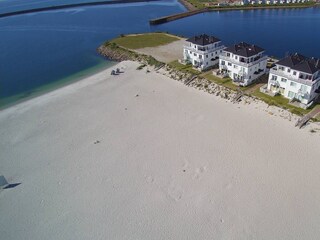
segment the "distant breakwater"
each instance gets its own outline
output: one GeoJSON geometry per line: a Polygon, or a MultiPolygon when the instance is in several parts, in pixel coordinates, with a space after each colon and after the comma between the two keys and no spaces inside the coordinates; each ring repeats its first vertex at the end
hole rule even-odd
{"type": "Polygon", "coordinates": [[[298,4],[290,5],[260,5],[248,6],[218,7],[211,7],[193,10],[191,10],[184,4],[183,4],[188,10],[187,12],[179,13],[154,19],[152,19],[148,22],[152,25],[156,25],[165,23],[187,17],[195,15],[202,13],[218,11],[225,11],[246,10],[254,10],[273,9],[282,9],[303,8],[315,7],[319,4],[304,4],[296,5],[298,4]]]}
{"type": "Polygon", "coordinates": [[[150,22],[148,22],[152,25],[156,25],[172,21],[187,17],[201,13],[207,12],[210,10],[206,8],[205,9],[201,9],[189,11],[181,13],[175,14],[168,16],[162,17],[155,19],[150,20],[150,22]]]}
{"type": "Polygon", "coordinates": [[[0,14],[0,18],[3,18],[13,16],[21,15],[25,14],[41,12],[45,11],[49,11],[65,9],[78,7],[93,6],[103,5],[116,4],[134,3],[145,2],[149,2],[162,1],[160,0],[112,0],[110,1],[104,1],[94,2],[80,3],[70,4],[55,6],[51,6],[39,8],[30,9],[15,11],[14,12],[2,13],[0,14]]]}

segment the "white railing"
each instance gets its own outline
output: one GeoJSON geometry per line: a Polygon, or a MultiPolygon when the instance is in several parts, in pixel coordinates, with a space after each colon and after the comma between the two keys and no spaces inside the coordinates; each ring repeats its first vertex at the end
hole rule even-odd
{"type": "Polygon", "coordinates": [[[301,88],[299,89],[297,94],[304,98],[304,99],[308,99],[310,95],[309,94],[306,90],[302,90],[301,88]]]}
{"type": "Polygon", "coordinates": [[[276,86],[280,86],[280,83],[278,81],[274,80],[269,80],[270,84],[276,86]]]}
{"type": "Polygon", "coordinates": [[[270,74],[273,74],[278,76],[283,77],[290,80],[291,81],[292,81],[309,86],[312,86],[314,82],[318,82],[316,81],[320,80],[319,78],[313,81],[311,80],[307,80],[299,78],[295,78],[290,74],[289,74],[284,71],[280,70],[275,70],[274,68],[270,70],[270,74]]]}
{"type": "Polygon", "coordinates": [[[187,50],[192,51],[194,53],[202,54],[206,54],[221,50],[222,50],[226,47],[222,45],[221,45],[217,47],[212,47],[205,50],[199,50],[195,48],[193,48],[189,46],[186,46],[185,44],[184,49],[187,50]]]}
{"type": "Polygon", "coordinates": [[[257,64],[262,61],[267,60],[268,57],[267,56],[263,56],[255,61],[247,63],[243,62],[240,61],[235,59],[222,54],[219,57],[220,59],[230,62],[234,64],[239,65],[243,67],[250,67],[256,64],[257,64]]]}

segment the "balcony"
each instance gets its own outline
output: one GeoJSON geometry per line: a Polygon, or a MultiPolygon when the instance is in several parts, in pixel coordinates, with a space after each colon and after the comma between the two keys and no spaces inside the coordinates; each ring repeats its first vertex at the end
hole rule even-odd
{"type": "Polygon", "coordinates": [[[273,68],[270,70],[270,74],[273,74],[278,76],[283,77],[295,82],[309,86],[312,86],[315,81],[302,79],[297,77],[294,77],[290,74],[282,70],[276,69],[277,68],[273,68]]]}
{"type": "Polygon", "coordinates": [[[274,80],[269,80],[269,82],[271,85],[279,87],[280,85],[280,83],[278,81],[274,80]]]}
{"type": "Polygon", "coordinates": [[[243,59],[239,60],[237,60],[233,58],[226,56],[226,54],[222,54],[218,57],[221,59],[232,63],[240,66],[245,67],[247,68],[259,63],[260,62],[267,60],[268,57],[264,55],[264,56],[259,57],[255,58],[253,62],[248,62],[243,59]]]}
{"type": "Polygon", "coordinates": [[[188,50],[193,52],[191,53],[203,54],[207,54],[217,51],[222,50],[226,47],[224,45],[220,45],[220,46],[213,48],[215,47],[209,47],[211,48],[205,47],[199,47],[199,49],[196,49],[186,45],[184,45],[184,50],[188,50]]]}
{"type": "Polygon", "coordinates": [[[309,99],[310,95],[307,91],[304,91],[300,88],[298,91],[297,95],[300,96],[305,99],[309,99]]]}

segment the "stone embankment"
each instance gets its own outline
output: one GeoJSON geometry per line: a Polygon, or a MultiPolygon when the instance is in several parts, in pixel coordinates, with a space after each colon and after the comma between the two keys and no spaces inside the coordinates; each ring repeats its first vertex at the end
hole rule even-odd
{"type": "Polygon", "coordinates": [[[162,65],[164,65],[165,64],[159,61],[157,61],[153,56],[137,53],[128,49],[121,47],[114,43],[107,42],[101,46],[97,49],[98,53],[107,58],[111,60],[120,62],[123,61],[127,60],[136,61],[144,64],[147,65],[158,67],[162,65]]]}
{"type": "MultiPolygon", "coordinates": [[[[198,75],[194,80],[186,86],[192,87],[205,92],[216,96],[231,102],[237,96],[238,92],[212,82],[205,78],[198,75]]],[[[298,116],[286,110],[280,108],[276,106],[270,106],[265,103],[257,98],[252,96],[243,95],[239,101],[243,104],[251,104],[258,103],[256,108],[260,108],[267,113],[272,116],[277,116],[281,117],[290,121],[296,121],[298,118],[298,116]]],[[[174,69],[168,65],[164,67],[157,71],[157,72],[167,76],[174,80],[178,81],[184,84],[194,76],[190,73],[187,73],[174,69]]]]}
{"type": "Polygon", "coordinates": [[[282,9],[303,8],[307,8],[316,6],[318,5],[313,2],[309,3],[309,2],[305,3],[276,5],[253,5],[231,6],[221,6],[215,7],[197,8],[192,5],[186,5],[185,0],[183,4],[188,10],[187,12],[179,13],[161,17],[154,19],[152,19],[148,22],[152,25],[156,25],[165,23],[187,17],[195,15],[202,13],[217,11],[229,11],[242,10],[240,11],[247,10],[252,10],[273,9],[282,9]]]}
{"type": "MultiPolygon", "coordinates": [[[[153,66],[155,71],[159,73],[169,77],[174,80],[178,81],[186,85],[208,93],[229,101],[234,102],[235,97],[237,96],[238,92],[215,83],[199,75],[195,75],[191,73],[178,70],[174,68],[167,64],[158,61],[152,57],[147,55],[137,53],[133,51],[120,47],[115,44],[110,43],[106,43],[98,48],[98,52],[105,57],[114,61],[121,61],[130,60],[140,62],[142,66],[140,70],[147,68],[148,73],[149,66],[153,66]]],[[[241,102],[242,104],[246,104],[259,103],[256,108],[260,108],[267,113],[272,116],[279,116],[290,121],[297,121],[299,117],[296,115],[284,109],[274,106],[268,105],[256,97],[247,95],[243,95],[237,102],[241,102]]]]}

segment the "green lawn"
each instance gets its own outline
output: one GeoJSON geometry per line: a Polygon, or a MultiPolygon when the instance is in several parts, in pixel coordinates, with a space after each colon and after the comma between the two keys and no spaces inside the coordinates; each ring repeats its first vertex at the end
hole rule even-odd
{"type": "Polygon", "coordinates": [[[309,112],[310,111],[309,109],[307,110],[297,107],[293,106],[289,104],[289,100],[279,95],[273,97],[268,95],[261,92],[260,93],[260,89],[258,89],[252,93],[252,95],[257,97],[265,102],[270,105],[274,105],[280,107],[284,109],[288,109],[291,112],[298,115],[303,115],[309,112]]]}
{"type": "Polygon", "coordinates": [[[320,122],[320,112],[319,114],[315,116],[315,120],[319,122],[320,122]]]}
{"type": "Polygon", "coordinates": [[[203,2],[198,0],[187,0],[188,2],[192,4],[192,5],[198,9],[202,9],[206,7],[205,6],[203,2]]]}
{"type": "Polygon", "coordinates": [[[179,38],[165,33],[149,33],[145,34],[141,34],[124,36],[111,40],[111,42],[113,42],[120,46],[130,49],[137,49],[147,47],[154,47],[167,44],[175,41],[180,40],[179,38]]]}
{"type": "MultiPolygon", "coordinates": [[[[252,93],[250,94],[252,95],[256,97],[257,97],[265,102],[270,105],[274,105],[284,109],[288,109],[291,112],[298,115],[303,115],[309,112],[310,110],[311,109],[306,110],[298,107],[293,106],[289,104],[289,100],[279,95],[274,97],[268,95],[260,92],[259,88],[252,93]]],[[[237,90],[238,86],[237,86],[233,84],[231,79],[229,78],[224,78],[222,79],[215,76],[210,72],[203,74],[205,78],[215,83],[223,86],[233,90],[237,90]]],[[[253,87],[255,85],[254,84],[247,87],[242,87],[239,89],[244,91],[253,87]]],[[[320,116],[317,116],[317,119],[320,119],[320,116]]]]}
{"type": "Polygon", "coordinates": [[[199,75],[200,73],[200,72],[194,69],[193,69],[191,64],[187,65],[180,64],[177,59],[176,61],[174,61],[168,64],[168,65],[177,70],[180,71],[194,74],[195,75],[199,75]]]}
{"type": "MultiPolygon", "coordinates": [[[[204,77],[210,81],[214,82],[215,83],[223,86],[236,91],[239,87],[238,86],[234,84],[230,78],[222,78],[224,79],[214,76],[211,71],[204,74],[203,73],[203,77],[204,77]]],[[[240,87],[241,88],[239,89],[244,91],[251,87],[252,87],[252,85],[248,87],[240,87]]]]}

